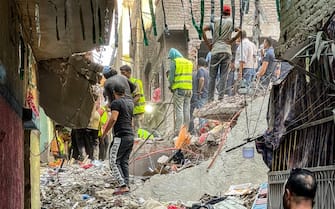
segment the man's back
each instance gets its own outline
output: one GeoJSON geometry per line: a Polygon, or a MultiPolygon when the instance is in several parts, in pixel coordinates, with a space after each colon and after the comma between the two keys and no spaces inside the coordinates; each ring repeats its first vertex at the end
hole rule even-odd
{"type": "Polygon", "coordinates": [[[213,35],[213,39],[212,44],[213,42],[213,47],[211,51],[212,54],[222,53],[226,52],[225,53],[231,54],[231,46],[228,44],[226,42],[231,39],[233,25],[232,24],[232,19],[229,17],[224,17],[222,18],[221,27],[221,31],[220,28],[220,19],[216,19],[214,23],[213,35]]]}
{"type": "Polygon", "coordinates": [[[104,86],[105,92],[109,99],[112,100],[113,96],[113,91],[116,84],[119,84],[125,87],[125,93],[126,97],[131,98],[132,98],[132,94],[131,93],[134,89],[128,84],[130,83],[126,77],[122,75],[117,74],[113,76],[112,76],[105,81],[104,86]]]}
{"type": "Polygon", "coordinates": [[[133,135],[132,121],[134,104],[133,105],[133,101],[130,98],[126,97],[122,97],[118,99],[117,99],[112,102],[110,107],[112,112],[114,110],[119,112],[118,118],[114,126],[114,135],[119,137],[127,135],[133,135]]]}

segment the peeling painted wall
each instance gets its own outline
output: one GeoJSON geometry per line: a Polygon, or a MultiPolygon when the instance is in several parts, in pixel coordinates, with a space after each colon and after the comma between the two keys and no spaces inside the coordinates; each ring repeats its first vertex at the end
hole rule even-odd
{"type": "Polygon", "coordinates": [[[23,130],[21,118],[18,116],[4,98],[0,96],[0,165],[1,163],[0,172],[0,208],[17,209],[22,209],[23,207],[24,190],[23,189],[24,178],[23,155],[23,130]]]}

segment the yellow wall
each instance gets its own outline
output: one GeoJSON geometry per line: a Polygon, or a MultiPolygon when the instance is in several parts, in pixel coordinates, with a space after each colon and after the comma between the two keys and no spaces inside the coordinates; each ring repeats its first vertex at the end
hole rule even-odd
{"type": "Polygon", "coordinates": [[[30,140],[30,151],[31,149],[30,156],[30,167],[31,187],[31,209],[39,209],[41,208],[40,199],[40,152],[40,132],[37,130],[33,130],[31,131],[30,140]]]}

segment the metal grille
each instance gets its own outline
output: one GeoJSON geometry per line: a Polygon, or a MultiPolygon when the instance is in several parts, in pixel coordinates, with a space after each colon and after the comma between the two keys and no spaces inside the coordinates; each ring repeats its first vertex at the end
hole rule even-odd
{"type": "MultiPolygon", "coordinates": [[[[325,166],[321,167],[307,168],[312,171],[313,171],[318,183],[317,189],[317,193],[315,198],[315,202],[314,209],[331,209],[335,208],[335,166],[325,166]]],[[[277,171],[269,172],[268,176],[269,186],[268,205],[268,209],[283,209],[282,203],[283,189],[285,182],[288,178],[290,170],[286,170],[284,171],[277,171]]]]}

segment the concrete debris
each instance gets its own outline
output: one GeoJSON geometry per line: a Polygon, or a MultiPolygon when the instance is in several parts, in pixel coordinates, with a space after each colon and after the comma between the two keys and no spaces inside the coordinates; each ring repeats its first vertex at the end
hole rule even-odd
{"type": "Polygon", "coordinates": [[[210,119],[216,120],[227,121],[232,118],[233,115],[241,109],[244,108],[245,104],[244,96],[240,95],[235,95],[237,96],[228,97],[221,101],[215,101],[207,104],[203,106],[203,107],[199,109],[195,109],[193,115],[196,117],[210,119]]]}
{"type": "Polygon", "coordinates": [[[238,209],[246,209],[248,208],[243,205],[244,204],[243,201],[238,198],[234,197],[228,197],[227,199],[218,203],[214,205],[214,209],[227,209],[231,208],[238,209]]]}
{"type": "MultiPolygon", "coordinates": [[[[245,139],[262,134],[267,127],[266,116],[266,112],[268,100],[268,96],[256,98],[254,101],[248,103],[247,107],[241,113],[234,128],[230,132],[224,146],[222,151],[210,169],[207,168],[212,161],[205,161],[196,166],[184,170],[180,172],[166,175],[157,175],[153,176],[134,192],[136,196],[146,199],[151,198],[162,201],[171,201],[175,200],[188,201],[197,201],[203,194],[207,193],[213,195],[222,194],[227,191],[230,185],[237,184],[250,183],[259,185],[259,184],[267,181],[267,168],[263,162],[260,155],[255,154],[249,159],[243,157],[243,147],[227,153],[224,151],[245,142],[245,139]]],[[[251,147],[255,150],[253,142],[244,146],[248,148],[251,147]]]]}
{"type": "Polygon", "coordinates": [[[113,196],[115,184],[111,176],[107,161],[98,163],[96,161],[91,167],[86,169],[78,164],[68,165],[60,169],[58,168],[42,168],[41,173],[41,195],[42,209],[78,209],[80,208],[85,209],[118,208],[123,208],[132,209],[139,208],[143,200],[137,200],[131,193],[126,195],[113,196]]]}
{"type": "Polygon", "coordinates": [[[151,199],[147,200],[143,205],[143,209],[166,209],[166,206],[159,202],[155,200],[151,199]]]}

